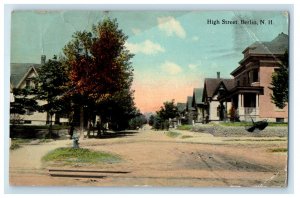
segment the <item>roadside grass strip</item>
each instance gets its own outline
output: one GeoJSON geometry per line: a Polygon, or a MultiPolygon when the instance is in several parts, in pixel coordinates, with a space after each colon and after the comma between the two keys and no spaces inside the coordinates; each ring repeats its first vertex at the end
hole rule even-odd
{"type": "Polygon", "coordinates": [[[113,163],[121,161],[121,157],[117,155],[106,152],[92,151],[88,149],[82,148],[76,148],[78,149],[72,148],[58,148],[54,150],[45,155],[42,159],[43,161],[48,162],[58,162],[67,164],[78,163],[113,163]]]}
{"type": "Polygon", "coordinates": [[[277,153],[278,152],[286,152],[289,150],[286,148],[276,148],[272,149],[268,149],[269,152],[277,153]]]}
{"type": "Polygon", "coordinates": [[[168,136],[174,138],[179,137],[177,136],[181,135],[181,133],[172,131],[169,131],[165,134],[168,136]]]}

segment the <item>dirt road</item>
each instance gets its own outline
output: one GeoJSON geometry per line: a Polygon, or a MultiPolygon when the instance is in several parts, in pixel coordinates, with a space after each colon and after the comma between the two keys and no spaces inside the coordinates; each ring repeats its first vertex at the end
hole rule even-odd
{"type": "Polygon", "coordinates": [[[209,134],[184,131],[175,131],[181,134],[176,137],[168,137],[166,132],[146,129],[138,131],[130,131],[110,138],[100,139],[85,139],[80,141],[80,147],[94,150],[111,152],[122,156],[122,161],[117,163],[106,163],[94,165],[66,167],[51,167],[41,162],[41,158],[48,152],[59,147],[71,146],[71,140],[59,140],[51,142],[34,145],[24,145],[19,149],[10,152],[10,185],[48,186],[50,185],[95,186],[199,186],[203,187],[218,186],[286,186],[286,178],[287,152],[271,152],[271,149],[278,148],[287,148],[287,139],[275,137],[257,137],[253,138],[245,137],[234,138],[226,137],[215,137],[209,134]],[[49,175],[49,169],[53,168],[92,171],[100,177],[53,177],[49,175]],[[98,174],[97,171],[103,171],[98,174]]]}

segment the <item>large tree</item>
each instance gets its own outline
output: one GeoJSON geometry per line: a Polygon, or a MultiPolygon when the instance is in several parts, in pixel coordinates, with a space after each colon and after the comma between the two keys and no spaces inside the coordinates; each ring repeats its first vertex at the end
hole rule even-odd
{"type": "MultiPolygon", "coordinates": [[[[66,66],[68,72],[70,91],[70,95],[78,95],[85,99],[81,101],[90,101],[80,104],[82,106],[88,106],[87,109],[97,106],[107,100],[108,102],[115,98],[122,102],[122,95],[126,99],[133,100],[133,98],[127,95],[131,93],[130,89],[133,76],[133,71],[130,60],[134,56],[125,48],[125,43],[127,37],[118,27],[117,21],[109,18],[105,18],[92,28],[92,32],[82,31],[75,32],[71,41],[65,46],[63,50],[65,57],[64,65],[66,66]]],[[[130,101],[130,105],[134,105],[130,101]]]]}
{"type": "Polygon", "coordinates": [[[289,71],[289,58],[288,51],[286,51],[284,55],[280,65],[278,69],[276,69],[274,73],[272,75],[271,87],[269,88],[272,90],[271,97],[273,103],[279,108],[284,108],[288,102],[288,91],[289,77],[288,79],[289,71]]]}
{"type": "Polygon", "coordinates": [[[176,105],[175,104],[174,98],[172,101],[167,101],[163,103],[163,106],[161,106],[159,111],[157,112],[157,116],[158,115],[164,120],[172,119],[176,117],[178,114],[178,109],[176,105]]]}
{"type": "Polygon", "coordinates": [[[68,104],[65,97],[63,97],[66,90],[65,84],[68,80],[64,69],[61,63],[61,61],[57,60],[57,56],[54,56],[53,59],[49,59],[39,70],[39,74],[37,78],[37,81],[39,85],[37,89],[36,96],[35,98],[39,100],[46,101],[46,103],[40,105],[40,111],[44,111],[47,112],[50,118],[49,123],[49,133],[51,137],[52,130],[52,118],[54,114],[60,113],[67,108],[68,104]]]}

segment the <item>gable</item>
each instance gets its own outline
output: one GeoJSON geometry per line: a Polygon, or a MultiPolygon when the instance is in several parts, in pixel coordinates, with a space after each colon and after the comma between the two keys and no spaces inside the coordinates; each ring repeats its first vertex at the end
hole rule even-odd
{"type": "Polygon", "coordinates": [[[34,78],[38,76],[38,74],[35,68],[34,67],[30,67],[26,74],[23,77],[17,85],[16,88],[25,88],[26,86],[26,80],[29,79],[34,78]]]}
{"type": "Polygon", "coordinates": [[[40,67],[40,64],[28,63],[11,63],[10,66],[10,81],[13,87],[17,87],[24,78],[24,77],[32,67],[36,70],[36,69],[40,67]]]}

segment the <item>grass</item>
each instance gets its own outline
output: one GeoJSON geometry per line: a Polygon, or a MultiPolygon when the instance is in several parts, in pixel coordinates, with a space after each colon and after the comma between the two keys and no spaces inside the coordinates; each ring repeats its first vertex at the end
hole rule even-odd
{"type": "Polygon", "coordinates": [[[168,131],[166,135],[173,138],[178,137],[181,133],[178,132],[168,131]]]}
{"type": "Polygon", "coordinates": [[[286,148],[276,148],[272,149],[269,149],[270,152],[286,152],[289,150],[286,148]]]}
{"type": "Polygon", "coordinates": [[[184,135],[180,138],[184,139],[188,138],[192,138],[193,136],[188,135],[184,135]]]}
{"type": "Polygon", "coordinates": [[[20,144],[24,144],[29,143],[34,140],[32,139],[28,139],[18,138],[14,138],[10,141],[12,141],[12,143],[20,144]]]}
{"type": "Polygon", "coordinates": [[[82,163],[111,163],[120,161],[122,159],[117,155],[111,154],[111,153],[95,151],[92,151],[88,149],[80,148],[76,149],[72,148],[58,148],[54,150],[45,155],[42,160],[46,162],[58,162],[63,164],[82,163]]]}
{"type": "Polygon", "coordinates": [[[177,129],[180,130],[191,130],[193,126],[191,125],[180,125],[182,126],[178,126],[177,129]]]}
{"type": "MultiPolygon", "coordinates": [[[[223,126],[248,126],[252,124],[251,122],[221,122],[220,125],[223,126]]],[[[288,123],[280,123],[272,122],[268,122],[268,126],[273,127],[287,127],[288,125],[288,123]]]]}
{"type": "Polygon", "coordinates": [[[262,141],[288,141],[285,139],[229,139],[225,140],[222,141],[257,141],[259,142],[262,141]]]}
{"type": "Polygon", "coordinates": [[[21,147],[18,143],[14,142],[12,142],[10,148],[10,150],[15,150],[19,148],[21,148],[21,147]]]}

